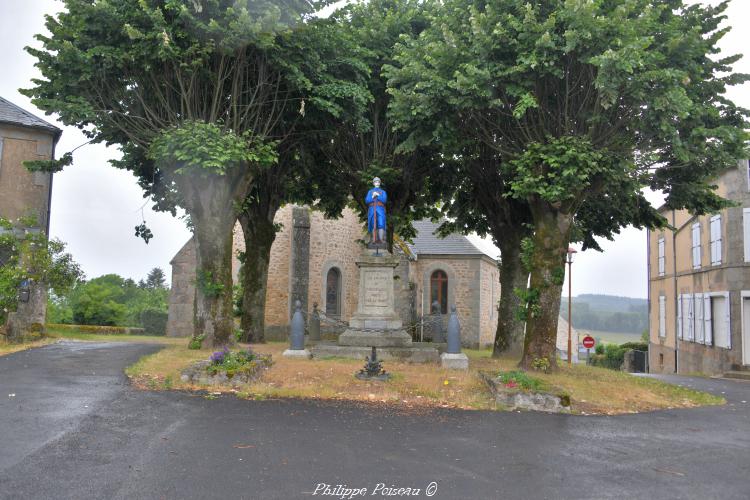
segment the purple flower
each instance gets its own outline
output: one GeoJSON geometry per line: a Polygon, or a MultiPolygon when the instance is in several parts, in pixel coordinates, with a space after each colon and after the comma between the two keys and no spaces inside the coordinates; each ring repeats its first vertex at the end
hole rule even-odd
{"type": "Polygon", "coordinates": [[[228,353],[229,355],[229,351],[226,347],[221,351],[217,351],[213,352],[209,359],[212,363],[217,364],[221,364],[224,360],[224,359],[228,353]]]}

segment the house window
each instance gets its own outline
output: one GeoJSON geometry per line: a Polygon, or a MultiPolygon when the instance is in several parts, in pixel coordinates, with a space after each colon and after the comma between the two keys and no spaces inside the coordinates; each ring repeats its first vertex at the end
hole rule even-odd
{"type": "Polygon", "coordinates": [[[662,295],[659,298],[659,337],[666,338],[666,297],[662,295]]]}
{"type": "Polygon", "coordinates": [[[721,264],[722,247],[721,228],[721,215],[716,215],[711,217],[710,222],[710,237],[711,259],[711,265],[717,265],[721,264]]]}
{"type": "Polygon", "coordinates": [[[327,272],[326,283],[326,297],[325,312],[327,316],[337,317],[341,317],[341,274],[338,268],[333,267],[327,272]]]}
{"type": "Polygon", "coordinates": [[[729,292],[722,292],[724,293],[712,294],[708,297],[708,309],[710,312],[706,317],[707,343],[709,345],[709,337],[713,345],[731,350],[730,310],[729,309],[729,292]]]}
{"type": "Polygon", "coordinates": [[[441,314],[447,314],[448,310],[448,278],[446,273],[441,270],[437,270],[432,273],[430,280],[430,302],[431,306],[437,301],[441,314]]]}
{"type": "Polygon", "coordinates": [[[701,266],[701,238],[700,223],[695,223],[692,227],[692,259],[693,269],[699,269],[701,266]]]}
{"type": "Polygon", "coordinates": [[[743,233],[744,255],[744,262],[750,262],[750,208],[743,208],[743,233]]]}
{"type": "Polygon", "coordinates": [[[678,302],[678,337],[686,341],[702,343],[708,346],[713,345],[724,348],[731,349],[729,305],[729,292],[723,292],[702,293],[680,295],[678,302]]]}
{"type": "Polygon", "coordinates": [[[659,276],[665,276],[665,240],[663,236],[658,239],[658,272],[659,276]]]}

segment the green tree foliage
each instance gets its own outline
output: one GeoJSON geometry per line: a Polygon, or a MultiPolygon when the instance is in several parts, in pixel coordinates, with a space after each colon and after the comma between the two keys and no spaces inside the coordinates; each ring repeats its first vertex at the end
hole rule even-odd
{"type": "MultiPolygon", "coordinates": [[[[278,163],[279,145],[295,133],[296,126],[316,111],[338,116],[362,98],[356,87],[326,75],[328,62],[317,57],[321,46],[335,47],[335,32],[317,29],[326,23],[312,16],[318,4],[294,0],[276,2],[223,0],[124,0],[116,2],[79,0],[65,0],[65,11],[46,20],[50,36],[38,35],[44,49],[28,49],[45,79],[34,80],[35,87],[26,92],[41,109],[58,113],[64,123],[83,128],[93,141],[119,145],[124,155],[115,165],[133,171],[158,209],[174,211],[178,205],[186,209],[194,231],[199,275],[210,278],[197,288],[195,314],[196,335],[204,335],[215,346],[232,341],[231,275],[231,233],[239,208],[253,188],[256,177],[278,163]]],[[[139,225],[137,233],[149,239],[150,231],[139,225]]]]}
{"type": "Polygon", "coordinates": [[[169,290],[164,287],[141,287],[131,279],[126,279],[116,274],[108,274],[86,281],[81,281],[68,293],[62,296],[57,294],[50,298],[51,309],[54,315],[49,322],[69,323],[87,325],[145,327],[152,334],[163,334],[167,316],[169,290]]]}
{"type": "Polygon", "coordinates": [[[366,220],[367,208],[364,202],[365,195],[372,185],[372,179],[376,176],[381,178],[383,187],[388,193],[388,241],[391,246],[395,234],[408,239],[414,236],[412,221],[439,214],[435,207],[443,192],[436,186],[432,186],[430,172],[440,165],[439,149],[433,145],[407,150],[398,150],[407,135],[395,129],[388,110],[391,97],[388,92],[383,67],[392,63],[396,44],[400,39],[416,37],[426,26],[428,5],[418,0],[372,0],[367,2],[356,2],[336,12],[333,16],[344,36],[358,47],[361,61],[368,73],[363,89],[368,97],[364,111],[363,120],[359,123],[329,121],[318,144],[322,161],[329,167],[321,182],[327,183],[327,208],[330,213],[338,213],[342,204],[351,199],[362,220],[366,220]]]}
{"type": "Polygon", "coordinates": [[[164,271],[161,268],[155,267],[148,273],[144,284],[145,288],[152,289],[166,289],[166,279],[164,271]]]}
{"type": "Polygon", "coordinates": [[[20,284],[25,280],[42,284],[57,294],[65,294],[83,274],[81,268],[65,250],[65,244],[57,239],[48,240],[44,234],[34,229],[37,222],[33,219],[24,219],[13,222],[0,217],[0,326],[6,322],[8,312],[16,310],[20,284]]]}
{"type": "Polygon", "coordinates": [[[731,73],[731,65],[740,56],[718,57],[717,43],[727,31],[719,27],[726,4],[713,7],[686,4],[679,0],[545,1],[505,0],[495,2],[451,0],[444,2],[428,28],[417,39],[403,44],[390,75],[393,115],[414,144],[429,144],[444,137],[440,130],[418,126],[449,112],[499,159],[494,164],[506,187],[497,194],[528,205],[532,229],[529,239],[530,288],[524,352],[522,366],[529,367],[534,359],[548,358],[555,365],[555,341],[565,254],[571,240],[593,241],[592,233],[609,234],[625,223],[646,226],[666,223],[643,199],[642,188],[663,189],[667,206],[703,213],[726,206],[724,201],[713,192],[712,177],[745,155],[745,112],[724,96],[727,87],[747,80],[745,76],[731,73]],[[581,216],[603,210],[603,215],[579,222],[581,216]]]}

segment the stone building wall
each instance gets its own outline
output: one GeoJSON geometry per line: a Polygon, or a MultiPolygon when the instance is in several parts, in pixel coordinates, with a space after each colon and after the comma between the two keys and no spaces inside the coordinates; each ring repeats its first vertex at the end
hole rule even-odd
{"type": "Polygon", "coordinates": [[[326,219],[322,213],[311,210],[310,260],[309,273],[310,271],[308,308],[311,312],[313,303],[318,303],[319,309],[325,312],[326,296],[326,281],[328,273],[334,267],[338,268],[341,274],[341,320],[348,321],[357,308],[357,300],[359,285],[359,270],[356,265],[356,261],[362,251],[362,245],[356,241],[365,238],[363,227],[355,212],[346,207],[340,219],[326,219]]]}
{"type": "Polygon", "coordinates": [[[24,167],[23,162],[30,160],[46,160],[52,157],[54,139],[52,133],[21,127],[0,124],[0,216],[12,220],[27,216],[36,216],[38,227],[46,230],[47,224],[49,195],[51,179],[51,174],[41,172],[31,173],[24,167]]]}
{"type": "MultiPolygon", "coordinates": [[[[650,331],[649,364],[650,372],[679,373],[700,372],[710,374],[718,374],[750,364],[750,348],[743,358],[743,341],[750,342],[750,332],[743,334],[743,314],[750,305],[750,301],[743,300],[743,294],[750,296],[750,263],[744,260],[744,209],[750,208],[750,178],[747,162],[740,162],[739,167],[725,170],[717,180],[716,194],[737,202],[738,206],[721,211],[721,238],[722,242],[721,263],[713,264],[711,260],[710,215],[695,217],[685,211],[663,211],[662,213],[678,231],[662,230],[649,232],[648,241],[649,293],[649,327],[650,331]],[[692,340],[679,337],[678,330],[681,322],[678,318],[678,297],[687,294],[708,294],[712,296],[728,294],[730,347],[718,346],[714,340],[707,345],[697,337],[692,340]],[[697,224],[699,228],[700,258],[698,267],[693,265],[692,228],[697,224]],[[658,244],[663,237],[665,250],[665,273],[660,277],[658,270],[658,244]],[[665,335],[660,337],[660,317],[659,308],[660,297],[665,297],[665,335]]],[[[714,325],[718,320],[713,318],[714,325]]]]}
{"type": "Polygon", "coordinates": [[[172,275],[168,309],[168,320],[166,330],[167,336],[180,337],[188,337],[193,335],[193,322],[195,291],[195,284],[194,286],[196,261],[195,246],[192,237],[180,250],[175,256],[170,263],[172,271],[172,275]]]}
{"type": "MultiPolygon", "coordinates": [[[[340,219],[328,220],[320,213],[305,207],[286,205],[277,212],[275,220],[281,227],[272,246],[269,268],[265,315],[266,339],[287,339],[294,294],[305,293],[304,308],[309,313],[316,302],[321,311],[325,311],[327,274],[332,267],[338,268],[341,274],[341,320],[348,322],[357,307],[359,270],[355,264],[362,251],[360,240],[366,237],[356,213],[347,208],[340,219]]],[[[394,271],[394,292],[397,312],[406,326],[411,324],[419,314],[429,314],[429,277],[437,269],[445,270],[449,280],[448,304],[456,304],[462,327],[462,344],[473,347],[491,345],[497,324],[496,302],[499,298],[498,270],[494,261],[483,255],[452,256],[438,255],[419,255],[416,260],[400,246],[393,249],[401,261],[394,271]]],[[[168,329],[168,335],[185,336],[192,334],[192,316],[194,295],[195,255],[192,243],[188,243],[174,258],[168,329]]],[[[238,224],[235,228],[235,253],[245,249],[241,229],[238,224]]],[[[233,261],[233,274],[236,280],[239,263],[235,257],[233,261]]]]}
{"type": "Polygon", "coordinates": [[[417,272],[413,279],[417,285],[417,295],[420,299],[419,312],[423,311],[427,315],[430,310],[430,277],[435,270],[443,270],[448,278],[448,311],[454,303],[461,323],[461,339],[462,345],[473,348],[485,345],[480,337],[480,315],[479,308],[480,298],[481,258],[477,256],[464,256],[419,255],[417,261],[417,272]]]}
{"type": "MultiPolygon", "coordinates": [[[[23,217],[35,217],[35,228],[46,233],[49,221],[49,204],[51,192],[52,173],[30,172],[23,166],[24,161],[47,160],[52,158],[56,136],[55,132],[0,123],[0,217],[13,221],[23,217]]],[[[7,320],[7,333],[12,337],[24,335],[33,331],[42,331],[46,322],[47,293],[45,288],[31,282],[28,302],[19,302],[16,311],[9,313],[7,320]]]]}
{"type": "Polygon", "coordinates": [[[488,258],[480,258],[480,268],[481,272],[479,306],[480,336],[479,342],[481,346],[491,345],[494,341],[498,320],[498,304],[500,297],[499,271],[496,262],[492,261],[488,258]]]}
{"type": "MultiPolygon", "coordinates": [[[[278,209],[274,222],[281,225],[281,229],[277,234],[272,246],[269,267],[266,297],[265,322],[267,338],[272,338],[277,335],[284,335],[289,321],[290,299],[290,281],[291,247],[293,230],[291,205],[286,205],[278,209]]],[[[244,249],[244,244],[241,243],[240,248],[244,249]]]]}

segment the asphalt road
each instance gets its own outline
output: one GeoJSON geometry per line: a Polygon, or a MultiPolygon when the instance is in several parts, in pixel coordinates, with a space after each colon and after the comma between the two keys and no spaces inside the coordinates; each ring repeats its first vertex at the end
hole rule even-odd
{"type": "Polygon", "coordinates": [[[644,498],[749,499],[750,487],[750,382],[681,378],[671,380],[723,394],[730,402],[727,406],[610,417],[443,410],[408,412],[366,405],[287,400],[247,401],[228,396],[211,400],[187,393],[138,391],[129,386],[122,369],[158,347],[145,345],[65,342],[0,358],[0,498],[27,499],[252,499],[341,498],[341,493],[324,495],[324,485],[367,489],[366,495],[352,498],[397,498],[377,486],[420,489],[420,497],[425,499],[428,485],[435,483],[434,499],[644,498]]]}

